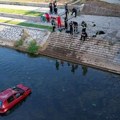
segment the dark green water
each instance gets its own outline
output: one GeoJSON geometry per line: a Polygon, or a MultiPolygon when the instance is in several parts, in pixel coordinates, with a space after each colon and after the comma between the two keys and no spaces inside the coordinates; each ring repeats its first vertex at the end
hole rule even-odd
{"type": "Polygon", "coordinates": [[[31,57],[26,54],[20,53],[16,51],[9,49],[4,48],[0,48],[0,90],[13,86],[17,84],[22,83],[28,86],[32,89],[32,94],[23,102],[18,106],[15,107],[11,112],[11,113],[6,116],[0,116],[0,120],[120,120],[120,75],[116,75],[111,73],[105,72],[90,68],[87,68],[83,66],[74,66],[66,62],[56,62],[56,60],[44,57],[31,57]]]}

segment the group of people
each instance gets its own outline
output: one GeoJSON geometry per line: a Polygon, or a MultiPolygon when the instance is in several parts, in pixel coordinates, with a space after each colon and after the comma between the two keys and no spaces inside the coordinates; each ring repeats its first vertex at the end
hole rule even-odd
{"type": "MultiPolygon", "coordinates": [[[[56,15],[58,10],[57,9],[57,4],[56,0],[54,2],[50,2],[49,5],[49,11],[50,9],[50,14],[49,14],[49,13],[46,13],[45,16],[47,22],[50,22],[51,21],[52,26],[53,30],[52,30],[54,33],[56,26],[58,26],[59,30],[61,28],[62,24],[62,20],[60,16],[59,15],[55,17],[53,17],[50,15],[51,14],[55,13],[56,15]]],[[[77,33],[78,29],[78,23],[73,21],[69,23],[71,24],[68,24],[68,17],[69,11],[68,6],[69,5],[65,4],[65,9],[64,7],[65,11],[65,15],[64,22],[65,30],[67,31],[70,26],[70,33],[73,34],[73,32],[77,33]]],[[[71,15],[73,15],[74,14],[76,18],[77,14],[77,10],[78,9],[74,8],[73,7],[71,15]]]]}
{"type": "Polygon", "coordinates": [[[49,5],[50,14],[54,14],[52,13],[57,14],[58,12],[57,5],[57,1],[55,0],[54,2],[50,2],[49,5]]]}
{"type": "MultiPolygon", "coordinates": [[[[67,32],[71,34],[71,35],[80,33],[78,31],[78,23],[75,21],[71,21],[69,24],[69,31],[68,28],[68,24],[66,23],[66,19],[64,24],[66,31],[67,32]]],[[[88,36],[86,31],[87,25],[88,24],[84,21],[82,21],[81,26],[82,28],[80,40],[85,41],[88,36]]]]}
{"type": "MultiPolygon", "coordinates": [[[[73,6],[71,15],[74,15],[74,17],[77,17],[77,9],[78,8],[74,7],[73,6]]],[[[65,4],[65,17],[68,18],[69,11],[68,6],[69,5],[65,4]]]]}
{"type": "MultiPolygon", "coordinates": [[[[68,17],[69,11],[68,6],[66,3],[64,8],[65,10],[64,25],[64,29],[65,29],[67,33],[68,31],[71,35],[79,33],[78,32],[78,23],[76,21],[72,21],[68,22],[68,17]]],[[[60,16],[59,15],[56,17],[51,18],[51,22],[53,30],[51,31],[55,32],[56,26],[59,28],[63,27],[62,26],[62,21],[60,16]]],[[[86,31],[87,25],[83,20],[81,24],[82,28],[80,40],[85,41],[87,37],[88,36],[86,31]]],[[[57,14],[57,2],[55,1],[52,3],[51,1],[49,5],[50,10],[50,14],[54,14],[53,13],[57,14]]],[[[74,17],[77,17],[77,8],[75,8],[73,7],[71,15],[74,15],[74,17]]],[[[46,17],[46,18],[48,22],[50,21],[49,17],[46,17]]]]}
{"type": "Polygon", "coordinates": [[[69,24],[69,30],[71,35],[73,35],[73,33],[78,33],[78,23],[74,21],[71,21],[69,24]]]}
{"type": "MultiPolygon", "coordinates": [[[[77,33],[78,33],[78,23],[74,21],[71,21],[68,25],[68,17],[69,11],[68,6],[69,5],[65,4],[65,13],[64,24],[66,32],[67,31],[69,26],[70,30],[69,29],[70,34],[77,33]]],[[[76,18],[77,14],[77,9],[73,7],[71,15],[73,15],[74,14],[76,18]]]]}

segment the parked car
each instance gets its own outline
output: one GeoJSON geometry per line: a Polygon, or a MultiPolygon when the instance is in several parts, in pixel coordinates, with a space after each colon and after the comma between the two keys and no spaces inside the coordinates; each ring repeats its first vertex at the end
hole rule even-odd
{"type": "Polygon", "coordinates": [[[23,100],[31,93],[31,89],[27,87],[22,84],[18,84],[17,86],[10,88],[7,89],[1,92],[0,93],[0,113],[5,113],[19,103],[23,100]]]}

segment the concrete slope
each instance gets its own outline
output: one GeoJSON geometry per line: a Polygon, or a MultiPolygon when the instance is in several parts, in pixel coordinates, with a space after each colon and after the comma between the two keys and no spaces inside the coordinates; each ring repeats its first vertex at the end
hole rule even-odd
{"type": "Polygon", "coordinates": [[[119,4],[117,5],[111,4],[104,2],[99,2],[93,1],[91,2],[90,1],[86,2],[86,4],[84,6],[83,10],[81,12],[82,14],[93,15],[107,16],[111,16],[120,17],[120,5],[119,4]]]}

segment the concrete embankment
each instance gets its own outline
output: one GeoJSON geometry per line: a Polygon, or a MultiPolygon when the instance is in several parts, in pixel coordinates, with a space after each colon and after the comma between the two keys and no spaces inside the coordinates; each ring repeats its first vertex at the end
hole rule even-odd
{"type": "Polygon", "coordinates": [[[92,37],[83,42],[84,41],[80,41],[80,36],[73,36],[63,32],[57,32],[51,33],[47,31],[33,28],[24,27],[9,25],[1,24],[0,27],[0,45],[13,48],[21,51],[25,51],[27,47],[26,47],[29,43],[30,41],[34,39],[41,48],[38,53],[44,55],[68,61],[75,63],[82,64],[100,69],[116,73],[120,74],[120,42],[118,41],[114,42],[116,41],[109,40],[111,41],[106,40],[102,40],[93,38],[92,37]],[[16,48],[14,47],[14,43],[18,40],[21,39],[23,29],[27,31],[27,37],[25,41],[24,40],[24,45],[21,47],[16,48]]]}
{"type": "Polygon", "coordinates": [[[109,41],[101,40],[92,38],[88,39],[85,41],[84,42],[79,40],[79,36],[74,36],[67,34],[63,32],[63,33],[58,32],[52,33],[36,29],[28,28],[25,29],[29,32],[27,33],[31,33],[31,36],[28,36],[25,43],[22,47],[15,48],[14,45],[15,41],[16,41],[22,37],[20,35],[24,27],[1,25],[0,29],[4,32],[0,32],[2,34],[0,34],[0,45],[8,47],[19,50],[24,52],[26,51],[26,47],[28,44],[30,39],[32,38],[36,39],[37,43],[41,46],[41,49],[39,49],[39,54],[51,57],[68,61],[79,64],[82,64],[88,66],[115,73],[120,74],[120,42],[113,43],[109,41]],[[14,32],[14,35],[12,36],[9,34],[13,34],[14,32]],[[14,36],[16,33],[16,37],[14,37],[14,36]],[[1,36],[5,36],[3,37],[1,37],[1,36]],[[40,34],[39,36],[37,35],[40,34]]]}
{"type": "Polygon", "coordinates": [[[22,37],[25,37],[24,46],[22,47],[26,47],[29,43],[32,40],[36,40],[37,44],[39,44],[39,46],[43,46],[46,42],[50,34],[50,32],[49,31],[36,28],[26,27],[24,27],[16,25],[10,25],[2,23],[0,23],[0,45],[4,46],[13,47],[14,49],[14,43],[19,40],[22,39],[24,38],[22,37]]]}
{"type": "Polygon", "coordinates": [[[82,9],[81,14],[92,15],[108,16],[111,16],[120,17],[120,4],[115,5],[117,4],[112,4],[104,2],[98,1],[100,2],[94,1],[91,2],[90,1],[86,2],[86,4],[84,6],[83,11],[82,9]]]}
{"type": "MultiPolygon", "coordinates": [[[[38,54],[46,55],[47,56],[64,60],[79,64],[82,64],[103,70],[104,70],[120,74],[120,26],[118,25],[120,21],[119,17],[107,17],[99,16],[81,15],[71,19],[72,21],[76,21],[78,22],[79,34],[71,35],[64,32],[58,32],[56,29],[56,32],[52,33],[46,30],[36,29],[38,28],[23,27],[16,25],[0,24],[0,45],[3,46],[9,47],[22,51],[27,52],[26,49],[28,46],[31,40],[35,40],[40,47],[38,54]],[[88,39],[85,41],[80,41],[81,27],[81,22],[84,21],[87,23],[87,27],[88,39]],[[23,45],[19,47],[14,47],[15,42],[19,40],[26,36],[25,40],[23,45]],[[106,34],[98,35],[96,36],[98,37],[93,37],[98,31],[102,31],[106,34]]],[[[84,6],[83,11],[85,11],[85,7],[84,6]]],[[[96,13],[98,15],[102,15],[97,13],[96,13]]],[[[107,13],[104,14],[107,15],[107,13]]],[[[102,13],[104,12],[103,10],[102,13]]]]}

